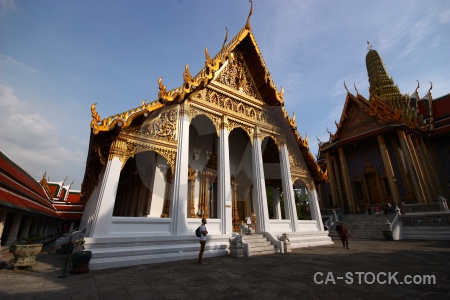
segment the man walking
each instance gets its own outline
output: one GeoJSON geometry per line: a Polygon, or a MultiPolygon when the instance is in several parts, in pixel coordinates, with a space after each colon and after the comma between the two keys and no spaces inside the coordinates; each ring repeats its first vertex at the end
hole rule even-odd
{"type": "Polygon", "coordinates": [[[198,258],[198,264],[206,264],[202,262],[202,258],[206,243],[206,236],[208,233],[207,229],[206,231],[206,226],[205,226],[207,222],[205,218],[202,218],[202,224],[200,227],[200,231],[201,233],[199,238],[201,247],[200,246],[200,250],[198,258]]]}

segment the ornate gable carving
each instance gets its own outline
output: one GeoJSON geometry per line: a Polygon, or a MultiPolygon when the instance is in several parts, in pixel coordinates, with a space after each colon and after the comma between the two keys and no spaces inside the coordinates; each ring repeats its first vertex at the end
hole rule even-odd
{"type": "Polygon", "coordinates": [[[234,59],[230,59],[224,69],[223,69],[215,80],[233,89],[246,94],[260,101],[263,101],[255,85],[248,69],[244,60],[242,52],[237,51],[232,54],[234,54],[234,59]]]}
{"type": "Polygon", "coordinates": [[[366,112],[358,105],[352,102],[346,112],[348,116],[340,134],[338,138],[340,140],[348,138],[383,127],[383,124],[379,123],[376,118],[372,116],[367,112],[366,112]]]}
{"type": "Polygon", "coordinates": [[[143,136],[141,137],[156,139],[176,143],[177,141],[176,135],[177,129],[178,108],[173,108],[173,109],[162,112],[159,116],[153,119],[145,121],[142,125],[138,127],[128,128],[123,131],[129,134],[136,136],[143,136]]]}

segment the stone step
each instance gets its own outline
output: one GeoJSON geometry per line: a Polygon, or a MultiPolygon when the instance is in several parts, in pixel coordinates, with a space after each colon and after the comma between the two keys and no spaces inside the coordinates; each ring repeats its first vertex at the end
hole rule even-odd
{"type": "MultiPolygon", "coordinates": [[[[347,227],[350,239],[361,239],[378,240],[382,240],[386,238],[384,236],[381,231],[387,228],[386,221],[392,222],[396,214],[390,214],[386,215],[382,214],[378,215],[372,214],[373,215],[361,214],[349,214],[347,215],[343,215],[341,220],[345,225],[347,227]]],[[[329,236],[334,240],[339,240],[339,237],[335,229],[336,224],[330,228],[329,232],[329,236]]]]}
{"type": "Polygon", "coordinates": [[[260,255],[273,254],[275,253],[275,249],[271,242],[262,234],[253,234],[251,235],[242,235],[243,239],[244,242],[250,245],[251,253],[252,256],[260,255]]]}

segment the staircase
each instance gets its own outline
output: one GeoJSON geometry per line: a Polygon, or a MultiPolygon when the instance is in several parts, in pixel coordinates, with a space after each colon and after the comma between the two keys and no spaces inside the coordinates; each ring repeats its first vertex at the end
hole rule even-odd
{"type": "Polygon", "coordinates": [[[275,249],[271,242],[262,234],[257,234],[247,235],[243,234],[242,237],[244,242],[250,245],[251,252],[250,252],[252,256],[269,254],[273,254],[275,253],[275,249]]]}
{"type": "MultiPolygon", "coordinates": [[[[342,216],[342,221],[347,228],[350,240],[353,239],[380,240],[386,240],[381,230],[387,229],[386,220],[392,221],[396,215],[392,213],[384,216],[384,214],[379,215],[371,214],[373,215],[359,214],[347,214],[342,216]]],[[[330,228],[329,236],[334,240],[339,240],[339,237],[336,231],[336,224],[330,228]]]]}

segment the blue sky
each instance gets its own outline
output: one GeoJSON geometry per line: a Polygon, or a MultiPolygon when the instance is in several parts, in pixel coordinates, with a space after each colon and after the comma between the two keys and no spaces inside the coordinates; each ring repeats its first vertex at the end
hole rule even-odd
{"type": "MultiPolygon", "coordinates": [[[[184,67],[187,63],[192,74],[196,74],[204,65],[204,50],[207,46],[212,57],[220,50],[225,36],[225,26],[229,31],[229,42],[245,24],[250,6],[247,0],[205,1],[169,0],[165,1],[123,0],[70,1],[44,0],[0,0],[0,119],[0,148],[38,181],[46,170],[51,181],[61,181],[68,175],[68,182],[74,181],[74,188],[79,189],[84,173],[90,133],[90,104],[98,103],[97,110],[102,118],[126,111],[140,105],[142,100],[153,101],[158,97],[158,79],[161,75],[168,90],[181,85],[184,67]]],[[[291,114],[295,112],[299,133],[304,137],[308,133],[311,152],[317,154],[317,135],[322,142],[328,139],[327,127],[333,133],[336,128],[333,121],[339,121],[346,95],[344,80],[354,95],[354,83],[362,95],[368,98],[368,81],[365,63],[367,39],[381,55],[389,72],[402,93],[412,93],[420,80],[419,95],[424,97],[432,81],[434,98],[450,93],[450,1],[438,0],[376,0],[329,0],[279,1],[255,0],[250,25],[277,88],[285,87],[285,108],[291,114]]]]}

